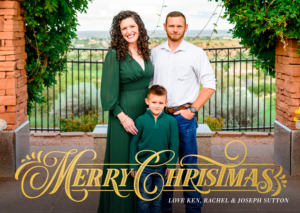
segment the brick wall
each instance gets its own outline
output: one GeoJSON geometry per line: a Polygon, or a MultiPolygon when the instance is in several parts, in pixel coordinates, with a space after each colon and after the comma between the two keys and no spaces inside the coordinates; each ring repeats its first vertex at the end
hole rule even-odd
{"type": "Polygon", "coordinates": [[[300,55],[295,53],[300,51],[298,48],[297,40],[289,40],[285,51],[281,42],[277,42],[276,47],[276,61],[275,65],[276,89],[276,103],[275,101],[276,120],[290,128],[296,130],[295,126],[294,117],[299,117],[293,112],[300,107],[300,55]]]}
{"type": "Polygon", "coordinates": [[[25,51],[25,40],[24,36],[25,26],[23,19],[19,1],[0,1],[0,118],[6,121],[8,125],[7,129],[11,130],[15,129],[27,120],[27,101],[28,97],[27,90],[27,80],[25,67],[27,55],[25,51]]]}

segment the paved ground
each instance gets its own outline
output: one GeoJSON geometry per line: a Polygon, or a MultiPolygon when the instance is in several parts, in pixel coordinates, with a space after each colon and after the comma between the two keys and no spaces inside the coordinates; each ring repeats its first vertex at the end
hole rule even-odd
{"type": "MultiPolygon", "coordinates": [[[[31,172],[29,169],[42,164],[37,164],[33,165],[28,165],[21,173],[19,180],[0,179],[0,213],[19,213],[23,212],[42,213],[61,213],[66,212],[95,213],[98,207],[99,195],[99,191],[89,191],[86,200],[82,202],[73,202],[66,194],[65,182],[64,180],[55,193],[49,195],[58,179],[54,180],[52,185],[47,189],[45,194],[40,197],[34,199],[30,199],[24,196],[21,189],[22,179],[27,170],[29,177],[25,178],[24,185],[25,192],[30,196],[37,196],[39,192],[43,191],[50,180],[47,181],[46,185],[42,187],[46,179],[46,171],[41,168],[34,168],[31,172]],[[30,188],[30,177],[39,170],[40,174],[35,177],[34,187],[41,187],[41,190],[34,190],[30,188]]],[[[300,212],[300,176],[290,176],[283,171],[285,175],[286,184],[286,188],[282,188],[281,192],[275,198],[281,198],[285,202],[288,198],[288,203],[264,203],[264,199],[273,198],[271,194],[275,192],[279,187],[277,182],[272,179],[273,185],[271,191],[265,194],[258,193],[255,187],[251,187],[251,180],[245,186],[228,188],[222,187],[206,187],[202,190],[211,190],[210,194],[202,195],[208,202],[213,200],[213,198],[227,198],[228,203],[204,203],[202,212],[216,213],[219,212],[243,212],[279,213],[300,212]],[[261,199],[261,203],[237,203],[240,197],[247,199],[252,198],[261,199]],[[220,191],[228,189],[240,191],[220,191]],[[231,203],[232,199],[236,199],[236,203],[231,203]]],[[[273,169],[273,176],[272,171],[268,171],[269,176],[272,177],[279,171],[279,166],[274,163],[273,156],[273,144],[265,144],[263,145],[247,145],[247,157],[243,163],[243,165],[233,168],[237,173],[240,169],[245,168],[244,178],[250,175],[251,169],[257,168],[258,182],[263,181],[262,172],[267,168],[273,169]],[[254,164],[270,164],[268,165],[252,165],[254,164]]],[[[212,145],[212,159],[221,163],[227,164],[232,163],[240,163],[244,156],[244,148],[240,145],[233,145],[229,147],[227,152],[230,157],[234,157],[239,153],[239,157],[235,160],[231,161],[226,158],[224,154],[225,145],[212,145]]],[[[44,154],[55,150],[60,151],[68,151],[75,148],[79,151],[94,148],[90,146],[32,146],[31,151],[36,153],[42,150],[44,154]]],[[[173,203],[173,212],[184,212],[184,204],[180,203],[173,203]]],[[[79,191],[71,191],[72,198],[79,200],[83,198],[85,192],[79,191]]],[[[79,159],[79,163],[91,163],[91,155],[87,153],[79,159]]],[[[55,163],[54,155],[49,155],[46,161],[49,165],[55,163]]],[[[214,165],[203,165],[199,168],[218,169],[221,167],[214,165]]],[[[174,198],[182,198],[182,191],[174,192],[174,198]]],[[[56,168],[49,168],[49,179],[52,177],[56,168]]],[[[228,168],[225,173],[222,185],[224,185],[228,174],[228,168]]],[[[72,173],[70,186],[73,184],[75,177],[75,172],[72,173]]],[[[56,154],[59,163],[62,160],[63,154],[56,154]]],[[[76,165],[74,170],[84,166],[76,165]]],[[[206,175],[207,184],[211,184],[206,175]]],[[[214,170],[212,174],[218,178],[214,170]]],[[[242,184],[246,183],[243,178],[242,184]]],[[[72,161],[69,159],[67,165],[72,161]]],[[[71,189],[77,188],[71,186],[71,189]]],[[[96,190],[100,189],[92,187],[96,190]]],[[[264,191],[267,189],[260,189],[264,191]]],[[[83,182],[79,181],[79,184],[83,182]]]]}

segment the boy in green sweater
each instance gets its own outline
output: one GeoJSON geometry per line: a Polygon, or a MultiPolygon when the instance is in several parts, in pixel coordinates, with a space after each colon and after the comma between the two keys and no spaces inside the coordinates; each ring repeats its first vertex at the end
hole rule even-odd
{"type": "MultiPolygon", "coordinates": [[[[179,145],[179,136],[177,120],[163,111],[167,103],[167,92],[164,87],[157,85],[153,85],[149,90],[145,101],[149,108],[146,113],[136,119],[135,124],[138,131],[137,135],[133,135],[130,145],[129,164],[137,164],[135,158],[137,153],[141,151],[137,158],[142,163],[156,152],[167,150],[171,150],[175,153],[168,151],[159,155],[159,161],[155,162],[156,158],[152,159],[148,164],[149,166],[145,167],[140,177],[139,188],[142,198],[149,199],[157,197],[162,188],[164,182],[161,177],[162,176],[165,180],[168,176],[170,168],[176,168],[179,145]],[[156,185],[158,188],[155,194],[146,193],[143,185],[145,180],[148,175],[146,186],[147,191],[149,192],[153,191],[156,185]],[[155,166],[161,164],[162,164],[170,160],[173,156],[173,158],[167,165],[155,166]]],[[[152,201],[144,201],[138,197],[137,206],[138,213],[143,213],[147,212],[156,213],[160,213],[162,195],[161,194],[158,198],[152,201]]],[[[133,169],[130,176],[135,177],[138,167],[137,165],[130,165],[129,169],[133,169]]]]}

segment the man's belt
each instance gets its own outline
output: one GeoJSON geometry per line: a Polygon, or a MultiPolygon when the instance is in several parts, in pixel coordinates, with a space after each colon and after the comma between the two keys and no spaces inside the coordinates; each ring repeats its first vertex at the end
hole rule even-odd
{"type": "MultiPolygon", "coordinates": [[[[168,114],[175,113],[176,112],[176,108],[174,107],[165,107],[164,109],[165,113],[170,113],[168,114]]],[[[177,111],[181,110],[185,110],[186,108],[191,106],[193,104],[188,104],[190,103],[183,105],[177,107],[177,111]]]]}

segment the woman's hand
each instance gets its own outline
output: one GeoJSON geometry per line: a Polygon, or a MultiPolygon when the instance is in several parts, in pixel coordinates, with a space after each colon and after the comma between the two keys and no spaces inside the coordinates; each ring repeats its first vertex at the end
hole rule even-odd
{"type": "Polygon", "coordinates": [[[126,119],[122,124],[125,130],[129,133],[134,134],[132,135],[137,135],[138,130],[137,129],[135,126],[134,121],[129,117],[126,118],[126,119]]]}
{"type": "Polygon", "coordinates": [[[170,169],[168,168],[166,168],[165,174],[167,180],[170,172],[170,169]]]}
{"type": "Polygon", "coordinates": [[[131,176],[134,178],[135,178],[137,171],[136,170],[132,170],[131,172],[131,176]]]}
{"type": "Polygon", "coordinates": [[[121,112],[121,113],[117,115],[117,116],[122,124],[125,130],[129,133],[134,134],[132,135],[137,135],[138,130],[137,129],[135,126],[134,121],[123,112],[121,112]]]}

